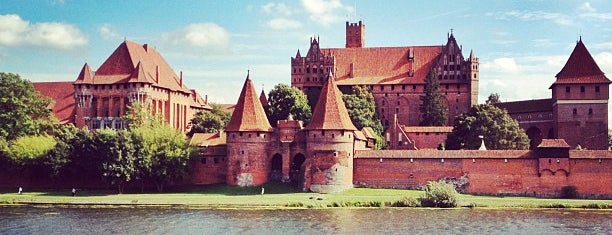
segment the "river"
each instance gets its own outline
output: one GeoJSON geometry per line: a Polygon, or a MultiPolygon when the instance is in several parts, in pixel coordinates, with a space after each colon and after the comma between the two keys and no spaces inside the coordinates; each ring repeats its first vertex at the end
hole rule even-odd
{"type": "Polygon", "coordinates": [[[287,210],[209,209],[141,208],[104,208],[100,209],[82,208],[0,207],[0,234],[84,234],[88,233],[101,234],[450,234],[610,234],[612,230],[612,212],[592,210],[557,210],[553,209],[541,210],[504,209],[425,209],[403,208],[365,209],[291,209],[287,210]]]}

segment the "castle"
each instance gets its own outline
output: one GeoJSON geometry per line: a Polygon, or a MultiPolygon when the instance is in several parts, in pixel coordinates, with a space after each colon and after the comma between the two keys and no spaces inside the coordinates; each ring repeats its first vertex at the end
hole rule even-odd
{"type": "MultiPolygon", "coordinates": [[[[190,142],[200,148],[199,156],[191,158],[190,180],[192,184],[226,183],[230,185],[249,186],[274,181],[291,183],[304,190],[324,193],[341,191],[354,186],[392,188],[417,188],[431,181],[443,179],[460,182],[465,192],[481,194],[503,194],[544,196],[559,195],[562,186],[575,185],[580,196],[612,198],[612,152],[604,150],[572,150],[579,144],[590,149],[605,149],[602,132],[607,130],[608,81],[580,40],[552,86],[552,99],[497,104],[509,111],[530,134],[533,144],[532,150],[455,150],[440,151],[431,149],[444,140],[451,127],[420,127],[419,96],[423,95],[424,78],[430,70],[437,71],[449,116],[449,120],[477,103],[478,87],[478,60],[472,52],[466,60],[452,33],[447,36],[447,45],[365,48],[365,25],[346,22],[346,48],[320,49],[320,39],[311,39],[309,52],[303,58],[299,51],[291,60],[291,83],[309,95],[309,101],[315,104],[311,122],[306,126],[290,117],[279,121],[276,128],[271,127],[264,111],[265,95],[258,96],[248,73],[227,129],[221,133],[196,133],[190,142]],[[374,92],[378,113],[388,130],[384,137],[393,150],[372,150],[375,138],[370,128],[357,130],[351,121],[340,93],[354,85],[366,85],[374,92]],[[539,131],[529,131],[534,125],[539,131]]],[[[177,76],[159,54],[150,46],[124,41],[94,73],[86,63],[75,82],[34,84],[38,91],[55,99],[53,110],[62,122],[93,128],[121,128],[125,125],[117,118],[124,114],[126,105],[132,102],[146,103],[154,113],[160,113],[169,124],[182,131],[187,130],[189,117],[196,111],[207,109],[206,101],[184,86],[182,76],[177,76]]]]}

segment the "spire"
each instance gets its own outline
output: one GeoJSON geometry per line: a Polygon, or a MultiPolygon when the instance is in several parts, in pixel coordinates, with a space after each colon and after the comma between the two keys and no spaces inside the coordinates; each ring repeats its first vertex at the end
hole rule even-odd
{"type": "Polygon", "coordinates": [[[74,84],[93,84],[93,74],[91,70],[91,69],[87,63],[85,63],[83,67],[74,84]]]}
{"type": "Polygon", "coordinates": [[[269,106],[266,96],[264,89],[262,87],[262,90],[260,94],[259,99],[263,107],[265,108],[269,107],[269,106]]]}
{"type": "Polygon", "coordinates": [[[472,60],[475,58],[473,52],[473,50],[470,50],[470,52],[469,59],[472,60]]]}
{"type": "Polygon", "coordinates": [[[326,82],[322,88],[321,92],[310,122],[306,128],[309,130],[357,130],[353,124],[348,114],[348,112],[342,99],[342,94],[339,89],[338,89],[332,74],[330,71],[326,82]]]}
{"type": "Polygon", "coordinates": [[[256,95],[256,91],[250,78],[250,72],[248,72],[247,76],[230,121],[226,127],[226,131],[258,131],[271,132],[272,130],[260,100],[256,95]]]}
{"type": "Polygon", "coordinates": [[[298,50],[295,58],[300,58],[301,56],[299,48],[298,50]]]}
{"type": "Polygon", "coordinates": [[[128,81],[128,83],[132,83],[136,82],[141,83],[154,83],[148,80],[146,76],[144,66],[141,61],[139,61],[134,70],[128,81]]]}
{"type": "Polygon", "coordinates": [[[580,39],[577,43],[574,49],[565,65],[560,72],[556,75],[557,79],[583,77],[603,75],[604,74],[600,69],[589,52],[586,47],[580,39]]]}

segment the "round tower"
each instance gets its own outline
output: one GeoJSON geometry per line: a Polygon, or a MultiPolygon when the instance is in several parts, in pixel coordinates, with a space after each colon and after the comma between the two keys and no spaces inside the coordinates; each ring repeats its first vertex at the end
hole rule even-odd
{"type": "Polygon", "coordinates": [[[259,98],[252,83],[248,74],[231,119],[226,128],[227,136],[227,155],[228,157],[226,181],[228,185],[248,186],[259,185],[268,181],[269,162],[268,159],[267,147],[271,138],[272,127],[270,125],[259,98]]]}
{"type": "Polygon", "coordinates": [[[321,93],[310,122],[306,127],[307,133],[307,152],[308,156],[306,161],[305,180],[304,184],[305,188],[314,192],[326,193],[342,191],[353,186],[354,131],[357,130],[349,117],[348,112],[342,99],[342,94],[337,87],[333,77],[330,72],[326,82],[322,89],[321,93]]]}

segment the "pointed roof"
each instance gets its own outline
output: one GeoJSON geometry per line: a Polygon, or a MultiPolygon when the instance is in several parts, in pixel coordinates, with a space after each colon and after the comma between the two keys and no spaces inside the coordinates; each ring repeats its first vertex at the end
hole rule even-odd
{"type": "Polygon", "coordinates": [[[93,84],[112,84],[132,82],[145,82],[150,83],[154,86],[190,94],[191,92],[186,86],[180,83],[180,79],[163,57],[151,46],[147,44],[142,45],[131,41],[126,40],[118,46],[115,50],[98,69],[93,76],[93,84]],[[159,82],[156,78],[156,74],[159,74],[159,82]]]}
{"type": "Polygon", "coordinates": [[[263,88],[260,94],[259,99],[263,107],[265,108],[269,107],[269,105],[268,101],[266,97],[265,90],[264,92],[263,88]]]}
{"type": "Polygon", "coordinates": [[[580,84],[595,83],[605,83],[609,85],[610,81],[604,74],[598,66],[581,39],[577,43],[574,49],[566,63],[559,73],[556,76],[556,81],[552,84],[565,84],[576,83],[580,84]]]}
{"type": "Polygon", "coordinates": [[[272,130],[260,100],[257,96],[252,82],[247,73],[247,76],[230,121],[226,127],[226,131],[258,131],[271,132],[272,130]]]}
{"type": "Polygon", "coordinates": [[[76,84],[93,84],[93,73],[91,70],[90,66],[86,63],[85,63],[80,73],[77,78],[77,80],[73,83],[76,84]]]}
{"type": "Polygon", "coordinates": [[[301,56],[299,48],[298,50],[295,58],[300,58],[301,56]]]}
{"type": "Polygon", "coordinates": [[[353,124],[349,116],[348,112],[342,99],[342,93],[338,88],[330,71],[326,82],[322,88],[321,92],[310,122],[306,128],[309,130],[358,130],[353,124]]]}

